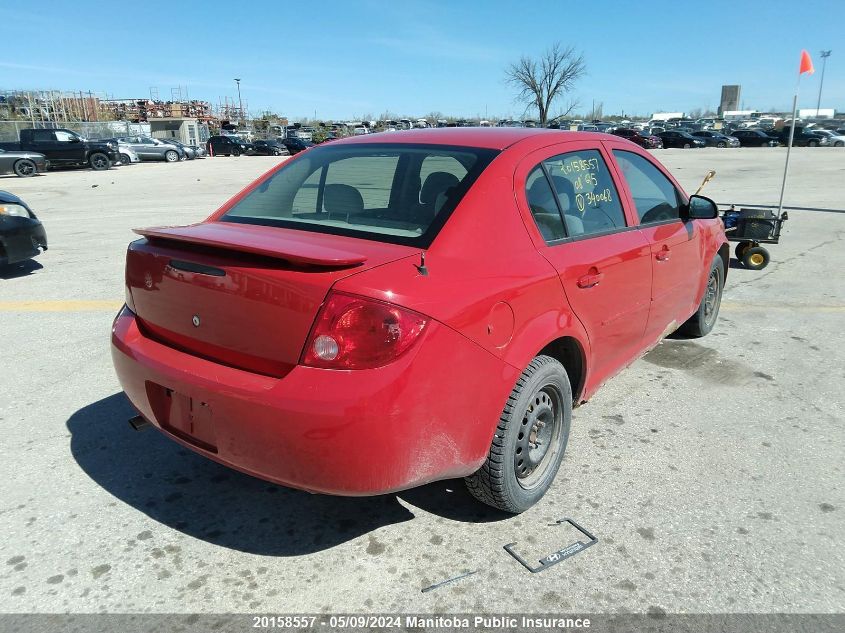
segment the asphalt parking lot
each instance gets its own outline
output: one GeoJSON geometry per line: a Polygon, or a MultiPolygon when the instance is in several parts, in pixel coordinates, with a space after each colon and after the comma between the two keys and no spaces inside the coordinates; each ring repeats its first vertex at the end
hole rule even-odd
{"type": "MultiPolygon", "coordinates": [[[[540,504],[519,517],[502,515],[476,503],[456,480],[377,498],[333,498],[284,489],[232,471],[185,450],[153,431],[134,433],[125,422],[132,413],[119,388],[109,355],[109,326],[123,298],[123,256],[134,227],[199,221],[279,158],[219,158],[175,164],[142,164],[100,172],[68,170],[26,180],[0,176],[0,186],[26,199],[46,225],[51,248],[33,264],[0,275],[0,322],[3,374],[0,384],[0,482],[0,612],[584,612],[841,612],[845,603],[845,526],[843,399],[845,364],[845,150],[794,148],[787,204],[812,210],[792,210],[780,245],[772,247],[773,264],[759,272],[730,268],[719,322],[711,335],[698,341],[669,340],[603,387],[591,402],[576,410],[567,455],[554,487],[540,504]],[[579,538],[570,528],[548,525],[570,516],[598,537],[598,544],[540,574],[531,575],[501,548],[512,541],[533,561],[579,538]],[[476,569],[477,574],[425,594],[422,587],[476,569]]],[[[721,203],[777,203],[785,149],[656,151],[688,191],[694,191],[710,167],[718,173],[703,192],[721,203]]]]}

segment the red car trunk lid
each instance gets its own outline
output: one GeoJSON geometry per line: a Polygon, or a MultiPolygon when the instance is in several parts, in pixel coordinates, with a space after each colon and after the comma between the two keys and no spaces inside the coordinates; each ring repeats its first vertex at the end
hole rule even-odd
{"type": "Polygon", "coordinates": [[[228,365],[273,376],[282,376],[296,364],[317,312],[332,285],[339,279],[415,253],[413,248],[373,241],[271,227],[219,222],[185,226],[136,230],[147,239],[132,242],[127,253],[126,280],[140,325],[148,336],[184,351],[228,365]]]}

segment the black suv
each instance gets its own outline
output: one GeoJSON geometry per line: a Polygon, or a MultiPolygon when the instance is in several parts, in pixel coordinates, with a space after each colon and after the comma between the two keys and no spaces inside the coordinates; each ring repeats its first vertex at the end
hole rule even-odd
{"type": "Polygon", "coordinates": [[[250,154],[255,153],[251,144],[238,137],[221,135],[217,135],[210,137],[206,143],[207,152],[211,155],[239,156],[242,154],[250,154]]]}

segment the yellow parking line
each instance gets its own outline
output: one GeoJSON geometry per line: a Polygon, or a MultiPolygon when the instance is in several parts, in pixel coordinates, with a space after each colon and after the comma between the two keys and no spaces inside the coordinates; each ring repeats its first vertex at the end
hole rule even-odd
{"type": "Polygon", "coordinates": [[[0,301],[0,312],[73,312],[96,311],[116,311],[123,305],[123,301],[117,300],[44,300],[42,301],[0,301]]]}

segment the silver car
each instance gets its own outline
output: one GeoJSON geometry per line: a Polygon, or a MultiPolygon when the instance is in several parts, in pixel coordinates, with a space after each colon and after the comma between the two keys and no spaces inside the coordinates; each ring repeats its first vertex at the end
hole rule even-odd
{"type": "Polygon", "coordinates": [[[118,141],[118,153],[121,160],[121,164],[126,165],[141,162],[140,158],[131,145],[124,143],[118,141]]]}
{"type": "Polygon", "coordinates": [[[196,158],[204,158],[206,154],[205,150],[197,146],[187,145],[176,139],[167,139],[166,142],[174,145],[183,150],[188,160],[192,160],[196,158]]]}
{"type": "Polygon", "coordinates": [[[34,152],[22,151],[7,151],[0,148],[0,175],[13,173],[20,177],[28,177],[45,172],[49,166],[49,162],[44,154],[34,152]]]}
{"type": "Polygon", "coordinates": [[[184,150],[176,145],[145,136],[118,137],[118,142],[124,144],[129,145],[137,154],[142,161],[153,160],[163,160],[167,162],[177,162],[186,157],[184,150]]]}

